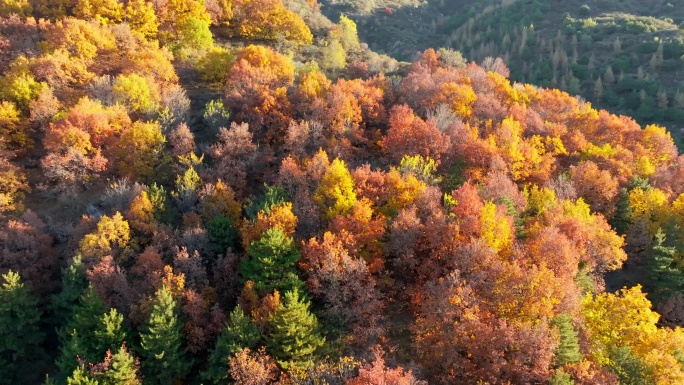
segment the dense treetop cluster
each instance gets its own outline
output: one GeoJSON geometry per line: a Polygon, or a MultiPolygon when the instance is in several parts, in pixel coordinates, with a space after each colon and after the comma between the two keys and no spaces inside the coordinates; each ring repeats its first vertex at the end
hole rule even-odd
{"type": "Polygon", "coordinates": [[[0,383],[91,385],[176,384],[551,384],[684,383],[684,237],[684,162],[665,127],[640,126],[627,116],[615,116],[565,92],[508,81],[509,70],[500,58],[483,68],[446,49],[424,51],[406,68],[368,50],[358,41],[356,24],[343,16],[337,25],[321,16],[317,3],[283,3],[279,0],[1,1],[0,6],[0,271],[0,383]],[[635,286],[607,292],[604,275],[627,264],[638,273],[635,286]]]}

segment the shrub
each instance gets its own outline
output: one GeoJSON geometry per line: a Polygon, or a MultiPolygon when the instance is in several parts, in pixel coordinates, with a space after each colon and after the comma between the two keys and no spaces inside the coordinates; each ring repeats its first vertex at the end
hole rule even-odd
{"type": "Polygon", "coordinates": [[[235,60],[234,52],[217,46],[210,49],[203,57],[198,60],[196,67],[205,82],[219,84],[225,83],[229,72],[232,67],[235,60]]]}
{"type": "Polygon", "coordinates": [[[591,12],[591,10],[589,6],[585,4],[580,7],[579,10],[580,15],[584,16],[588,16],[591,12]]]}

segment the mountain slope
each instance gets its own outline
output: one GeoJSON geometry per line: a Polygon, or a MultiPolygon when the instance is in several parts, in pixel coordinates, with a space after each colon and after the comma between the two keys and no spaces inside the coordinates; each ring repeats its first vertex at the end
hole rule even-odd
{"type": "Polygon", "coordinates": [[[684,4],[683,0],[643,2],[630,0],[594,2],[589,5],[577,0],[553,2],[535,0],[513,1],[448,1],[441,0],[408,5],[404,2],[386,2],[369,14],[359,13],[357,4],[349,2],[342,4],[326,4],[325,12],[334,19],[334,12],[347,12],[359,23],[360,37],[372,49],[388,53],[400,59],[410,60],[415,53],[430,47],[451,47],[460,51],[470,60],[480,63],[487,57],[502,57],[510,68],[512,80],[528,82],[541,86],[557,88],[580,95],[597,106],[634,117],[641,124],[658,123],[669,128],[681,147],[684,124],[684,19],[684,4]]]}

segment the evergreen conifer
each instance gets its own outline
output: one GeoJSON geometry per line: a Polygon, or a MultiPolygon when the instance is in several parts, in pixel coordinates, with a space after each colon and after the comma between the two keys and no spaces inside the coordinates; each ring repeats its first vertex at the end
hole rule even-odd
{"type": "Polygon", "coordinates": [[[665,246],[666,234],[660,227],[655,235],[655,237],[652,248],[651,257],[649,262],[651,280],[653,287],[652,294],[658,299],[666,299],[680,291],[684,286],[684,274],[675,264],[674,258],[677,253],[677,248],[673,246],[665,246]]]}
{"type": "Polygon", "coordinates": [[[558,369],[555,373],[550,379],[549,381],[549,385],[574,385],[574,382],[569,374],[560,369],[558,369]]]}
{"type": "Polygon", "coordinates": [[[579,348],[579,342],[577,333],[574,329],[572,319],[568,313],[562,313],[554,319],[553,324],[559,331],[560,337],[560,341],[555,353],[556,366],[560,367],[568,363],[575,363],[581,361],[582,357],[579,348]]]}
{"type": "Polygon", "coordinates": [[[84,365],[78,365],[74,370],[70,376],[66,380],[66,385],[100,385],[99,381],[91,377],[90,373],[84,368],[84,365]]]}
{"type": "Polygon", "coordinates": [[[94,333],[98,346],[97,351],[101,353],[120,347],[126,339],[127,333],[123,325],[123,315],[113,308],[107,313],[103,314],[99,324],[94,333]]]}
{"type": "Polygon", "coordinates": [[[3,384],[5,380],[11,382],[17,378],[26,360],[35,354],[35,350],[45,337],[39,326],[41,315],[37,299],[31,294],[29,290],[21,281],[19,274],[10,270],[7,274],[2,275],[4,282],[0,288],[0,377],[3,384]]]}
{"type": "Polygon", "coordinates": [[[225,325],[225,327],[219,336],[214,350],[209,357],[209,367],[202,375],[204,379],[216,384],[221,384],[226,382],[228,378],[228,360],[238,351],[244,348],[254,349],[261,338],[261,334],[258,328],[244,312],[238,304],[230,315],[230,322],[225,325]]]}
{"type": "Polygon", "coordinates": [[[124,345],[126,344],[122,344],[116,354],[108,356],[108,370],[103,373],[100,381],[102,385],[140,385],[141,383],[138,374],[138,364],[133,356],[124,345]]]}
{"type": "Polygon", "coordinates": [[[58,327],[63,326],[69,321],[73,312],[77,307],[79,299],[88,285],[86,278],[86,269],[83,263],[80,255],[76,255],[69,266],[62,270],[62,290],[52,298],[52,306],[54,314],[54,322],[58,327]]]}
{"type": "Polygon", "coordinates": [[[293,366],[297,368],[304,369],[311,365],[314,354],[325,342],[325,338],[320,335],[318,329],[318,321],[315,315],[309,311],[310,303],[301,297],[298,290],[294,289],[285,293],[284,302],[276,310],[273,318],[269,325],[270,332],[266,339],[270,353],[274,356],[281,367],[286,368],[293,366]]]}
{"type": "Polygon", "coordinates": [[[78,304],[73,311],[71,317],[63,328],[58,331],[61,346],[57,364],[59,370],[58,381],[72,375],[79,365],[79,360],[83,362],[99,362],[105,351],[100,351],[100,344],[96,336],[96,332],[99,328],[106,311],[105,305],[92,287],[88,286],[81,296],[78,304]]]}
{"type": "Polygon", "coordinates": [[[285,236],[282,230],[273,228],[266,231],[260,239],[251,243],[248,253],[251,257],[242,262],[239,269],[245,281],[254,281],[256,289],[263,292],[274,290],[285,291],[304,287],[297,273],[297,264],[301,255],[299,251],[295,246],[292,238],[285,236]]]}
{"type": "Polygon", "coordinates": [[[143,329],[140,336],[141,340],[141,352],[143,359],[142,369],[147,383],[164,385],[171,384],[185,377],[192,363],[186,353],[186,349],[183,343],[182,332],[183,324],[179,317],[176,301],[168,288],[165,286],[157,292],[150,317],[143,329]]]}

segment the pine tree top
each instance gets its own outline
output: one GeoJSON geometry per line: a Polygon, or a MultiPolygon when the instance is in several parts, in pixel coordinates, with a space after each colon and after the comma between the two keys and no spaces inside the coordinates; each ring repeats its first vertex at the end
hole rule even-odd
{"type": "Polygon", "coordinates": [[[318,329],[318,321],[316,317],[309,309],[310,303],[300,296],[298,288],[285,293],[283,303],[278,308],[270,324],[271,332],[268,339],[270,350],[277,359],[279,364],[284,368],[292,366],[305,368],[309,365],[314,354],[325,342],[325,338],[320,335],[318,329]]]}

